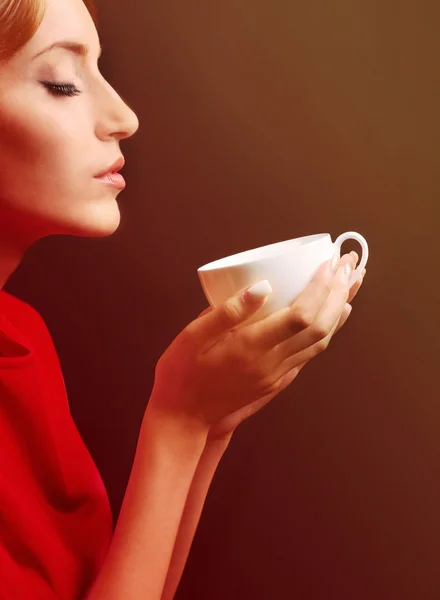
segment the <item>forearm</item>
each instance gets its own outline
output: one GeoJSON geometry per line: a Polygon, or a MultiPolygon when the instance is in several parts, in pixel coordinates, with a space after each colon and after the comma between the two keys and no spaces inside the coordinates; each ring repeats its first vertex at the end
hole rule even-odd
{"type": "Polygon", "coordinates": [[[206,440],[206,433],[185,428],[182,423],[175,420],[162,418],[147,407],[139,437],[134,461],[127,488],[111,544],[104,564],[86,600],[160,600],[167,574],[180,523],[192,480],[204,448],[206,440]]]}
{"type": "Polygon", "coordinates": [[[229,444],[231,435],[227,439],[208,441],[198,464],[188,495],[182,518],[178,532],[161,600],[172,600],[179,584],[199,521],[209,488],[218,465],[229,444]]]}

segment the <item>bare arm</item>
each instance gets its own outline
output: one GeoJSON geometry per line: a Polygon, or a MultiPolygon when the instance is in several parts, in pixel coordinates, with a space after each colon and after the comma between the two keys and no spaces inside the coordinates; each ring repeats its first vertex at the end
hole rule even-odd
{"type": "Polygon", "coordinates": [[[198,464],[189,492],[176,540],[161,600],[173,600],[183,572],[200,518],[207,494],[219,462],[228,446],[232,434],[226,438],[212,441],[208,441],[198,464]]]}
{"type": "Polygon", "coordinates": [[[207,432],[192,426],[182,420],[166,418],[147,407],[139,436],[135,457],[127,488],[109,551],[103,566],[87,596],[88,600],[160,600],[165,582],[175,542],[191,483],[206,442],[207,432]]]}

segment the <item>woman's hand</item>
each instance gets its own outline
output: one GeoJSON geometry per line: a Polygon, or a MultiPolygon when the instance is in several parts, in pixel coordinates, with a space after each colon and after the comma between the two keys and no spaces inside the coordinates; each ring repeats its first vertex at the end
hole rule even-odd
{"type": "Polygon", "coordinates": [[[255,323],[235,329],[255,313],[267,299],[249,303],[244,300],[241,292],[230,298],[219,307],[206,309],[178,335],[160,358],[156,366],[154,386],[148,407],[186,421],[206,432],[208,439],[227,439],[241,422],[259,410],[289,385],[308,361],[326,349],[333,334],[343,326],[351,311],[351,301],[362,284],[362,278],[349,290],[348,283],[339,278],[345,264],[356,267],[357,253],[342,256],[336,276],[331,270],[328,262],[321,265],[311,282],[289,307],[282,309],[255,323]]]}
{"type": "MultiPolygon", "coordinates": [[[[212,426],[209,431],[207,440],[210,441],[218,440],[229,441],[238,425],[264,407],[279,391],[275,394],[270,394],[232,413],[212,426]]],[[[336,327],[321,342],[317,342],[318,346],[317,353],[325,349],[328,345],[333,335],[339,331],[345,323],[351,313],[352,308],[351,303],[362,285],[366,270],[364,269],[362,275],[353,285],[350,289],[349,295],[342,314],[336,327]]],[[[303,367],[311,360],[307,359],[306,361],[293,368],[291,372],[285,375],[285,379],[281,385],[283,390],[295,379],[303,367]]]]}

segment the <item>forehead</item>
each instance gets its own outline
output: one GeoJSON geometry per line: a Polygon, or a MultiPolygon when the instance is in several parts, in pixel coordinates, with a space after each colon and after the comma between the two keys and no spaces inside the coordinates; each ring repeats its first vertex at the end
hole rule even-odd
{"type": "Polygon", "coordinates": [[[26,58],[30,58],[48,46],[58,41],[67,39],[88,45],[92,52],[99,51],[99,38],[93,21],[83,0],[40,0],[44,3],[45,11],[43,19],[38,29],[32,38],[23,48],[23,54],[26,58]]]}

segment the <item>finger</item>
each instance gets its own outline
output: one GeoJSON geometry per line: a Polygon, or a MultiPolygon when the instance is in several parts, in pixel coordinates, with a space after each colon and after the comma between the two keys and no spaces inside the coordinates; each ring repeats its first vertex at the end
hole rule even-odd
{"type": "Polygon", "coordinates": [[[302,369],[305,366],[311,361],[308,360],[304,361],[304,362],[300,364],[293,368],[296,368],[298,372],[299,373],[302,369]]]}
{"type": "MultiPolygon", "coordinates": [[[[309,284],[290,306],[279,310],[263,319],[246,327],[246,336],[252,347],[264,352],[269,351],[276,346],[307,328],[314,322],[322,307],[332,291],[332,283],[335,276],[330,266],[331,261],[327,261],[318,268],[309,284]]],[[[354,258],[346,255],[340,259],[340,264],[351,263],[354,267],[354,258]]]]}
{"type": "Polygon", "coordinates": [[[214,307],[210,306],[201,312],[196,318],[197,319],[207,314],[213,310],[214,310],[214,307]]]}
{"type": "Polygon", "coordinates": [[[354,251],[352,251],[348,254],[354,258],[354,267],[355,269],[359,260],[359,255],[354,251]]]}
{"type": "Polygon", "coordinates": [[[298,375],[302,369],[309,361],[307,361],[295,366],[286,373],[284,373],[278,380],[275,385],[276,391],[265,397],[264,399],[266,403],[282,391],[287,388],[298,375]]]}
{"type": "Polygon", "coordinates": [[[365,275],[366,269],[363,269],[362,273],[359,279],[351,286],[348,299],[347,302],[350,304],[358,292],[363,282],[363,279],[365,275]]]}
{"type": "Polygon", "coordinates": [[[324,351],[328,346],[333,336],[345,323],[349,317],[352,311],[352,306],[347,303],[339,321],[335,325],[327,336],[312,346],[303,350],[300,352],[285,359],[279,366],[279,376],[282,377],[291,370],[297,367],[303,368],[310,360],[324,351]]]}
{"type": "MultiPolygon", "coordinates": [[[[311,358],[319,354],[319,348],[315,348],[312,352],[313,356],[309,358],[307,358],[310,354],[307,349],[301,352],[294,358],[290,360],[288,359],[280,365],[279,370],[281,382],[280,383],[281,387],[287,387],[288,384],[284,386],[285,380],[282,378],[287,378],[291,377],[292,381],[306,365],[310,362],[311,358]]],[[[343,314],[334,330],[330,335],[330,338],[342,328],[350,315],[353,307],[347,303],[344,308],[343,314]]],[[[329,343],[330,339],[327,343],[327,348],[329,343]]]]}
{"type": "Polygon", "coordinates": [[[186,326],[179,336],[187,342],[193,344],[201,350],[210,346],[231,329],[245,321],[264,305],[268,295],[273,291],[267,279],[252,285],[245,289],[238,292],[217,307],[212,310],[203,311],[200,316],[186,326]]]}
{"type": "Polygon", "coordinates": [[[351,271],[344,277],[344,271],[347,264],[351,266],[351,263],[345,263],[345,265],[340,267],[333,281],[333,287],[331,292],[316,318],[309,326],[280,344],[274,350],[279,362],[310,347],[326,338],[333,329],[337,326],[347,302],[349,290],[349,279],[351,271]]]}
{"type": "Polygon", "coordinates": [[[345,306],[342,314],[334,331],[331,335],[332,336],[340,330],[343,326],[347,320],[350,315],[352,310],[352,305],[347,302],[345,306]]]}

